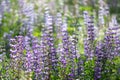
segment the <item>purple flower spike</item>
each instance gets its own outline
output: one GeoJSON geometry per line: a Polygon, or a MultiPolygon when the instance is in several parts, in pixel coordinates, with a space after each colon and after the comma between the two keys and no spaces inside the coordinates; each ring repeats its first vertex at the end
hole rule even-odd
{"type": "Polygon", "coordinates": [[[85,56],[86,56],[88,60],[92,60],[94,53],[93,55],[93,51],[91,47],[91,44],[90,44],[88,39],[85,39],[84,42],[84,48],[85,56]]]}
{"type": "Polygon", "coordinates": [[[38,44],[38,40],[34,37],[32,41],[32,47],[34,55],[33,54],[34,58],[33,56],[34,60],[33,62],[34,66],[33,64],[33,69],[35,73],[35,78],[38,79],[42,78],[43,71],[42,73],[43,66],[42,55],[42,54],[40,50],[41,47],[39,43],[38,44]]]}
{"type": "Polygon", "coordinates": [[[25,43],[26,55],[25,67],[27,71],[28,72],[32,72],[33,70],[33,54],[30,44],[30,39],[27,35],[25,38],[25,43]]]}
{"type": "Polygon", "coordinates": [[[91,42],[93,42],[95,38],[94,29],[94,27],[93,16],[90,16],[88,20],[88,24],[87,29],[88,35],[87,33],[88,37],[88,40],[91,42]]]}
{"type": "MultiPolygon", "coordinates": [[[[62,38],[62,44],[63,50],[62,48],[63,52],[62,50],[63,57],[62,55],[63,58],[61,59],[65,59],[62,61],[68,62],[66,61],[70,59],[69,50],[70,47],[69,42],[69,38],[67,30],[67,25],[66,21],[64,21],[62,27],[61,25],[62,38]]],[[[63,66],[65,67],[67,65],[64,64],[63,66]]]]}
{"type": "Polygon", "coordinates": [[[102,66],[102,59],[104,54],[103,49],[104,46],[103,45],[101,42],[99,42],[96,48],[96,51],[95,51],[97,59],[96,58],[95,67],[94,71],[95,69],[94,80],[99,80],[101,78],[102,66]]]}
{"type": "Polygon", "coordinates": [[[19,36],[15,37],[15,38],[10,40],[11,50],[10,48],[11,54],[10,53],[11,61],[10,65],[12,68],[14,72],[13,71],[14,75],[16,75],[16,77],[20,78],[20,72],[23,68],[22,64],[23,64],[24,60],[23,56],[24,57],[23,53],[24,47],[24,37],[22,36],[19,36]]]}

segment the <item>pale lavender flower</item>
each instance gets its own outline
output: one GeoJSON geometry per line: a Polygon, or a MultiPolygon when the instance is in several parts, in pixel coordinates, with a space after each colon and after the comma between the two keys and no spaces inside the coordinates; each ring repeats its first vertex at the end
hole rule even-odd
{"type": "Polygon", "coordinates": [[[36,16],[36,14],[34,10],[34,5],[31,3],[29,3],[25,0],[26,1],[20,0],[18,0],[20,8],[20,14],[24,15],[25,17],[26,18],[21,18],[23,23],[23,27],[21,27],[21,31],[24,30],[26,30],[27,31],[27,35],[30,36],[32,36],[33,28],[34,28],[34,24],[36,16]],[[24,28],[25,28],[26,29],[24,29],[24,28]]]}
{"type": "Polygon", "coordinates": [[[62,22],[62,17],[61,13],[57,13],[56,20],[55,18],[55,23],[56,27],[54,28],[56,28],[57,36],[58,39],[63,39],[61,38],[62,36],[61,30],[62,22]]]}
{"type": "Polygon", "coordinates": [[[104,17],[104,11],[103,7],[100,7],[99,10],[98,19],[99,17],[99,25],[104,25],[105,24],[104,17]]]}
{"type": "Polygon", "coordinates": [[[6,5],[5,6],[5,1],[2,1],[0,4],[0,25],[2,23],[2,19],[4,16],[5,9],[6,5]]]}
{"type": "Polygon", "coordinates": [[[85,11],[83,12],[84,24],[87,26],[88,25],[88,21],[89,15],[87,11],[85,11]]]}
{"type": "Polygon", "coordinates": [[[10,0],[2,0],[0,3],[0,24],[2,24],[2,18],[4,17],[4,13],[7,12],[11,11],[10,10],[10,0]]]}
{"type": "Polygon", "coordinates": [[[104,10],[105,12],[104,7],[104,1],[103,0],[99,0],[99,9],[98,13],[99,25],[104,25],[105,21],[104,23],[104,15],[105,14],[104,10]]]}

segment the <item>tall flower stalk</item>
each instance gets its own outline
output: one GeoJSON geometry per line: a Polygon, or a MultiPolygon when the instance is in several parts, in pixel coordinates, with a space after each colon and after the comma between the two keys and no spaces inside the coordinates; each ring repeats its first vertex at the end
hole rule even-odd
{"type": "Polygon", "coordinates": [[[20,65],[22,65],[24,60],[23,56],[24,44],[24,37],[22,36],[18,36],[14,39],[9,40],[11,41],[10,45],[11,47],[10,52],[11,50],[10,58],[11,56],[11,68],[12,66],[14,73],[13,71],[14,75],[16,75],[15,79],[16,78],[20,79],[21,72],[19,71],[22,71],[23,67],[20,65]],[[17,70],[17,71],[16,72],[16,70],[17,70]]]}
{"type": "Polygon", "coordinates": [[[87,28],[87,37],[84,42],[84,48],[85,54],[88,59],[92,59],[94,55],[94,42],[95,38],[94,27],[94,20],[93,22],[94,18],[94,17],[89,15],[87,11],[84,11],[83,16],[84,14],[84,22],[87,28]]]}
{"type": "MultiPolygon", "coordinates": [[[[20,8],[20,14],[23,14],[20,16],[25,16],[26,17],[22,19],[23,25],[23,27],[21,27],[21,31],[25,31],[26,29],[27,35],[27,36],[31,37],[32,35],[34,24],[36,16],[36,14],[34,10],[34,5],[32,3],[28,3],[26,0],[22,1],[24,0],[18,0],[18,1],[20,8]]],[[[23,17],[21,17],[21,18],[22,18],[23,17]]]]}
{"type": "Polygon", "coordinates": [[[103,56],[104,52],[103,51],[104,47],[103,49],[103,44],[100,42],[99,41],[95,51],[96,57],[95,65],[95,69],[93,70],[95,70],[94,75],[94,80],[99,80],[101,78],[102,68],[102,61],[104,54],[103,56]]]}
{"type": "Polygon", "coordinates": [[[42,55],[40,49],[41,48],[39,42],[38,44],[38,40],[35,38],[33,38],[32,43],[32,47],[34,55],[33,54],[34,58],[33,56],[34,60],[33,61],[34,66],[33,64],[33,70],[35,74],[35,79],[37,80],[42,78],[42,73],[43,75],[42,71],[43,67],[42,64],[43,66],[42,55]]]}
{"type": "Polygon", "coordinates": [[[77,62],[76,64],[77,60],[77,53],[78,55],[77,47],[77,40],[76,35],[72,35],[74,36],[71,36],[70,41],[70,59],[69,63],[71,67],[70,69],[69,80],[75,79],[77,74],[77,70],[76,72],[77,66],[77,62]]]}

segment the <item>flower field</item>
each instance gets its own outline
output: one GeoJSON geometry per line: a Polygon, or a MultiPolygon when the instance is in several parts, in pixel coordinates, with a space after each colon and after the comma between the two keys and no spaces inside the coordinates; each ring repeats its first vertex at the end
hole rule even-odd
{"type": "Polygon", "coordinates": [[[0,0],[0,80],[120,80],[120,39],[119,10],[117,14],[115,11],[118,8],[119,9],[120,2],[119,0],[115,0],[113,5],[109,2],[111,0],[0,0]],[[114,11],[113,6],[115,6],[116,8],[114,11]]]}

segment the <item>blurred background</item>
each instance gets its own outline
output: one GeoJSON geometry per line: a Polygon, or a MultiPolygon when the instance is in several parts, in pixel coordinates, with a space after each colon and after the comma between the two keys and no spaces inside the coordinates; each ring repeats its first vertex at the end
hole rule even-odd
{"type": "MultiPolygon", "coordinates": [[[[120,22],[120,0],[104,0],[104,2],[102,3],[99,2],[103,0],[0,0],[0,47],[2,47],[6,48],[4,49],[1,48],[0,53],[6,52],[9,53],[9,45],[8,43],[10,38],[15,36],[18,35],[23,34],[21,35],[26,35],[26,31],[27,32],[25,28],[26,28],[25,24],[26,24],[25,22],[27,18],[28,17],[32,16],[32,17],[34,24],[33,28],[30,29],[34,29],[33,30],[32,34],[37,37],[40,37],[41,33],[41,28],[43,27],[44,23],[44,16],[45,8],[48,7],[52,15],[56,15],[59,11],[63,16],[67,17],[68,25],[68,30],[69,34],[72,34],[77,29],[81,29],[81,26],[84,24],[83,19],[83,11],[87,10],[88,11],[92,14],[96,16],[96,20],[98,17],[98,12],[100,8],[100,6],[105,6],[108,11],[110,12],[108,17],[110,17],[113,15],[115,15],[117,18],[118,22],[120,22]],[[26,16],[27,11],[29,16],[26,16]],[[26,13],[22,13],[25,12],[26,10],[26,13]]],[[[83,32],[80,33],[83,34],[83,32]]]]}

